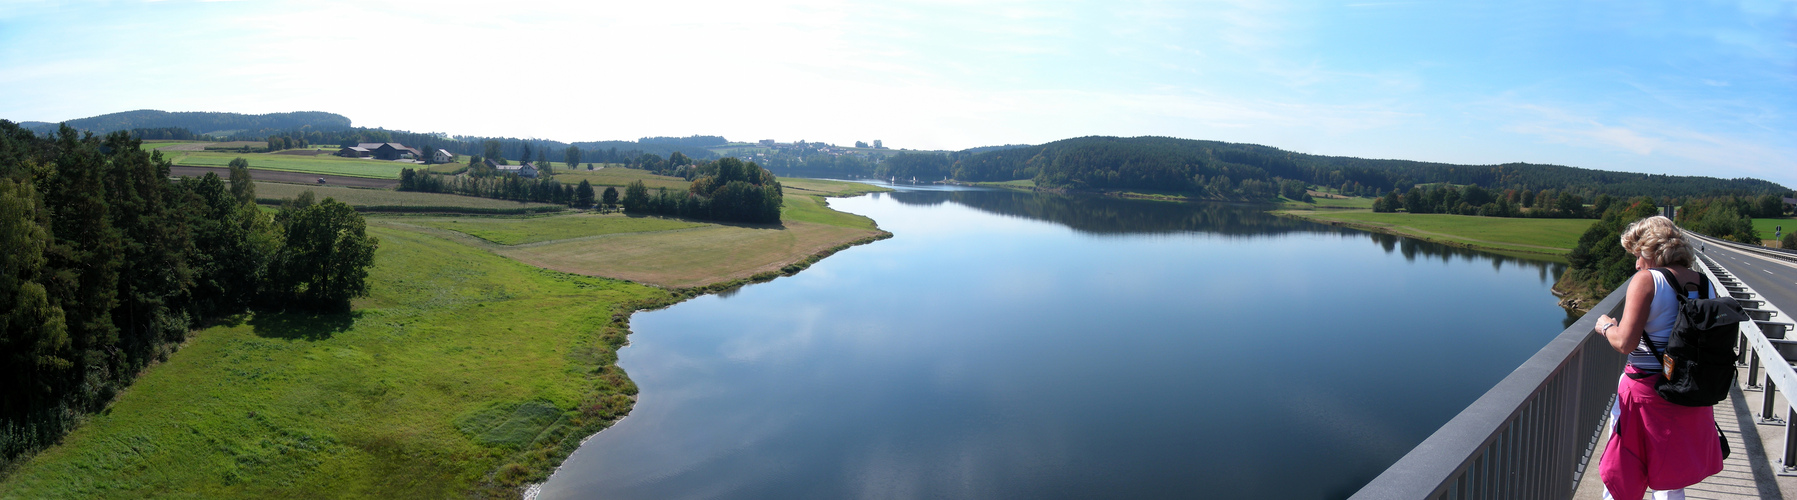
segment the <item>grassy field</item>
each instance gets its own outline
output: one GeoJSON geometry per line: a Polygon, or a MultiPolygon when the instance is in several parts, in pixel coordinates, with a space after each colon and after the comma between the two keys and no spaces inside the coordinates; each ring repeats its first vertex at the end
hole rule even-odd
{"type": "Polygon", "coordinates": [[[241,157],[249,161],[252,167],[262,169],[388,179],[397,179],[402,168],[421,168],[421,165],[380,160],[348,158],[326,155],[312,156],[254,153],[211,152],[203,151],[165,151],[164,155],[177,165],[224,167],[235,158],[241,157]]]}
{"type": "Polygon", "coordinates": [[[676,288],[698,287],[746,279],[765,273],[775,273],[808,256],[880,234],[877,230],[845,227],[790,220],[781,227],[740,226],[711,224],[684,230],[616,234],[607,236],[548,241],[532,245],[496,248],[496,253],[548,269],[586,275],[610,277],[676,288]]]}
{"type": "Polygon", "coordinates": [[[1774,227],[1782,226],[1784,234],[1789,234],[1794,231],[1797,231],[1797,218],[1757,218],[1753,220],[1754,228],[1762,240],[1775,240],[1774,233],[1774,227]]]}
{"type": "Polygon", "coordinates": [[[668,291],[630,283],[545,271],[435,236],[372,226],[382,243],[371,275],[372,297],[357,302],[354,313],[333,315],[261,314],[198,332],[182,350],[147,371],[112,406],[0,482],[0,498],[408,498],[517,497],[516,485],[540,479],[585,437],[605,427],[629,406],[635,387],[614,365],[615,349],[624,343],[625,325],[615,315],[672,299],[668,291]]]}
{"type": "Polygon", "coordinates": [[[1021,179],[1016,180],[997,182],[977,182],[972,184],[979,186],[1014,188],[1020,188],[1027,189],[1036,187],[1033,179],[1021,179]]]}
{"type": "Polygon", "coordinates": [[[806,179],[783,179],[784,198],[782,220],[807,222],[839,227],[872,230],[877,229],[873,220],[863,216],[831,210],[825,198],[847,196],[868,192],[887,191],[891,189],[857,183],[806,179]]]}
{"type": "Polygon", "coordinates": [[[691,183],[678,177],[656,175],[646,170],[613,167],[589,171],[583,168],[578,170],[555,170],[554,177],[557,181],[566,184],[577,184],[583,179],[596,186],[614,186],[621,189],[634,181],[641,180],[652,190],[665,187],[671,190],[687,190],[691,183]]]}
{"type": "Polygon", "coordinates": [[[266,202],[294,197],[307,190],[313,191],[320,200],[329,197],[358,208],[367,209],[415,209],[421,211],[428,209],[441,209],[447,211],[462,209],[480,212],[529,211],[553,210],[562,205],[503,200],[437,193],[402,192],[389,190],[273,183],[256,183],[258,198],[266,202]]]}
{"type": "Polygon", "coordinates": [[[1301,210],[1321,208],[1334,209],[1371,209],[1374,199],[1370,197],[1338,198],[1327,198],[1313,196],[1313,202],[1309,203],[1282,198],[1281,207],[1288,209],[1297,209],[1301,210]]]}
{"type": "Polygon", "coordinates": [[[617,278],[675,288],[705,287],[785,271],[804,259],[850,243],[884,235],[869,218],[828,209],[824,197],[883,190],[866,184],[793,178],[783,182],[786,192],[782,226],[723,224],[669,218],[587,214],[505,219],[470,217],[410,217],[373,219],[372,223],[398,228],[433,228],[495,253],[549,269],[584,275],[617,278]]]}
{"type": "Polygon", "coordinates": [[[1538,219],[1485,217],[1436,214],[1378,213],[1368,211],[1312,211],[1284,210],[1276,213],[1323,222],[1328,222],[1462,246],[1512,253],[1535,254],[1562,257],[1576,246],[1578,239],[1595,219],[1538,219]]]}
{"type": "Polygon", "coordinates": [[[185,144],[194,142],[196,141],[144,141],[140,146],[140,150],[155,150],[166,147],[181,144],[185,144]]]}
{"type": "Polygon", "coordinates": [[[407,218],[404,222],[467,234],[498,245],[515,245],[614,234],[673,230],[709,226],[705,223],[655,217],[636,217],[619,214],[606,214],[582,213],[552,217],[506,218],[482,217],[430,218],[407,218]]]}

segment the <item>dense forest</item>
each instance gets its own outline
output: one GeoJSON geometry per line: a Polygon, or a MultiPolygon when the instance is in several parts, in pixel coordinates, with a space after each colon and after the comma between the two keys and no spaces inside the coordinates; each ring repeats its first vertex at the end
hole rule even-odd
{"type": "MultiPolygon", "coordinates": [[[[1081,137],[1038,145],[979,148],[950,153],[899,153],[871,166],[850,162],[831,172],[830,165],[809,161],[807,175],[854,177],[863,176],[913,178],[924,180],[950,179],[973,182],[1031,179],[1042,188],[1078,190],[1137,190],[1173,193],[1201,199],[1265,200],[1284,192],[1284,182],[1293,181],[1335,189],[1350,195],[1368,196],[1407,192],[1414,187],[1436,184],[1475,186],[1491,191],[1538,192],[1551,189],[1557,202],[1562,192],[1588,202],[1606,194],[1616,198],[1651,196],[1657,199],[1732,195],[1743,196],[1790,193],[1790,188],[1761,180],[1644,174],[1536,164],[1464,165],[1397,160],[1381,160],[1301,154],[1265,146],[1161,137],[1081,137]]],[[[1460,213],[1456,204],[1433,212],[1460,213]]],[[[1469,204],[1476,212],[1483,204],[1469,204]]]]}
{"type": "Polygon", "coordinates": [[[642,181],[633,182],[624,190],[621,203],[627,213],[661,214],[722,221],[765,223],[779,223],[783,197],[782,187],[773,173],[753,163],[745,163],[735,158],[729,157],[696,166],[690,170],[692,181],[687,192],[678,192],[661,189],[652,195],[642,181]]]}
{"type": "MultiPolygon", "coordinates": [[[[334,113],[310,111],[263,114],[259,115],[219,112],[171,112],[155,110],[135,110],[70,120],[63,123],[77,130],[99,134],[143,128],[163,128],[172,127],[188,129],[196,134],[211,134],[219,132],[249,132],[253,135],[266,135],[267,131],[307,129],[316,130],[337,130],[351,128],[350,119],[334,113]]],[[[49,134],[58,131],[59,124],[39,122],[24,122],[22,126],[40,134],[49,134]]]]}
{"type": "Polygon", "coordinates": [[[365,277],[378,241],[365,235],[363,218],[344,203],[301,196],[271,215],[257,206],[246,162],[232,162],[230,182],[214,175],[170,181],[170,164],[122,131],[99,138],[65,127],[46,138],[0,119],[0,357],[0,466],[57,440],[87,414],[101,409],[148,364],[167,357],[195,327],[252,308],[340,311],[366,291],[365,277]]]}
{"type": "Polygon", "coordinates": [[[955,179],[970,181],[998,181],[1030,177],[1041,187],[1077,189],[1146,189],[1189,193],[1206,198],[1237,198],[1258,193],[1244,184],[1250,181],[1264,183],[1287,179],[1328,187],[1348,186],[1371,192],[1406,191],[1418,184],[1445,183],[1495,189],[1533,190],[1554,189],[1594,200],[1598,195],[1676,197],[1789,193],[1789,188],[1761,180],[1659,175],[1602,171],[1561,166],[1514,163],[1499,165],[1461,165],[1408,161],[1319,156],[1289,152],[1265,146],[1157,137],[1083,137],[1034,146],[978,154],[957,160],[951,173],[955,179]]]}

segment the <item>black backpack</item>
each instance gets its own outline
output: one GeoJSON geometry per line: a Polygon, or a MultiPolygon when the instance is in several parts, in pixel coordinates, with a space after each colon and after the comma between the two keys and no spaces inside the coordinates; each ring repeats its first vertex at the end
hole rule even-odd
{"type": "MultiPolygon", "coordinates": [[[[1740,323],[1749,320],[1739,303],[1730,296],[1703,298],[1688,298],[1671,269],[1656,268],[1677,291],[1678,314],[1663,354],[1650,339],[1646,343],[1662,364],[1664,377],[1656,386],[1656,391],[1663,399],[1676,404],[1693,407],[1712,406],[1727,398],[1732,384],[1736,382],[1735,347],[1740,323]]],[[[1698,285],[1700,295],[1714,295],[1706,275],[1698,285]]]]}

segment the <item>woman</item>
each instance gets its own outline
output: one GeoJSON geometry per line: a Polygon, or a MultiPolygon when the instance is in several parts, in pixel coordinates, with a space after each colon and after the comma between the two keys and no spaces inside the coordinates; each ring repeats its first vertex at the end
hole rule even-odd
{"type": "Polygon", "coordinates": [[[1663,352],[1677,316],[1677,293],[1701,293],[1704,298],[1713,294],[1713,290],[1697,291],[1702,275],[1691,269],[1693,254],[1682,234],[1668,218],[1657,216],[1636,221],[1625,230],[1620,240],[1624,249],[1637,257],[1635,274],[1629,283],[1622,318],[1600,317],[1595,330],[1604,335],[1617,351],[1629,354],[1624,376],[1620,379],[1616,403],[1612,409],[1612,435],[1600,463],[1600,474],[1606,487],[1605,498],[1640,499],[1648,487],[1656,490],[1655,499],[1684,499],[1683,489],[1721,471],[1723,462],[1712,407],[1685,407],[1666,401],[1655,392],[1655,385],[1663,378],[1661,364],[1654,351],[1663,352]],[[1669,269],[1676,281],[1668,281],[1668,277],[1652,268],[1669,269]]]}

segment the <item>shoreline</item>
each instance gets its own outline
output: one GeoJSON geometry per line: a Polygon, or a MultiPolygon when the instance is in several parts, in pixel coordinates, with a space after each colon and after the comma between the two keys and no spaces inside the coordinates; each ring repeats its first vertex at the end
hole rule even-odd
{"type": "MultiPolygon", "coordinates": [[[[770,282],[781,277],[793,276],[807,269],[812,265],[841,251],[895,237],[892,233],[879,228],[875,220],[874,235],[850,241],[819,251],[772,271],[765,271],[748,277],[691,287],[668,287],[632,281],[642,285],[666,290],[671,295],[664,300],[633,304],[621,304],[631,309],[620,315],[622,319],[614,320],[624,332],[625,345],[629,345],[629,337],[635,333],[630,327],[630,321],[636,313],[666,309],[698,297],[734,291],[749,285],[770,282]]],[[[522,500],[533,500],[540,495],[544,484],[559,471],[566,460],[598,435],[627,418],[640,398],[640,393],[629,396],[630,404],[621,415],[614,419],[600,423],[597,429],[581,438],[577,446],[549,463],[541,481],[524,484],[517,488],[518,497],[522,500]]],[[[627,372],[621,366],[616,369],[625,380],[634,385],[627,372]]],[[[844,197],[859,196],[873,191],[847,193],[844,197]]]]}
{"type": "Polygon", "coordinates": [[[1324,224],[1404,237],[1455,247],[1501,254],[1521,258],[1567,263],[1566,256],[1568,252],[1561,252],[1501,246],[1483,245],[1477,242],[1448,239],[1435,235],[1400,230],[1394,227],[1360,222],[1326,218],[1299,212],[1305,212],[1288,208],[1268,211],[1274,215],[1324,224]]]}

